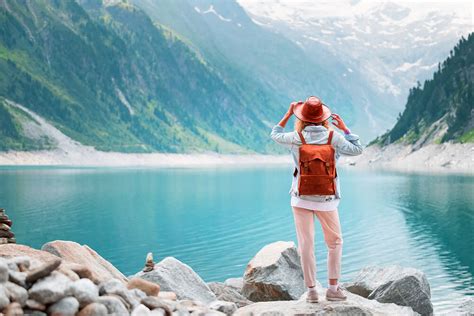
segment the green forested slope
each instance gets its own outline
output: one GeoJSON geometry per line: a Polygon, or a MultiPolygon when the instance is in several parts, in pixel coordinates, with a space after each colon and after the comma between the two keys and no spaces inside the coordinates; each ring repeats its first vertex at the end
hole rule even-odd
{"type": "Polygon", "coordinates": [[[473,116],[474,108],[474,33],[470,33],[467,39],[462,38],[452,51],[447,59],[440,64],[432,79],[425,81],[423,85],[419,84],[410,90],[405,110],[400,116],[392,130],[375,140],[376,143],[385,144],[400,142],[410,144],[417,143],[422,144],[432,142],[438,143],[449,141],[474,142],[474,120],[473,116]]]}
{"type": "MultiPolygon", "coordinates": [[[[268,137],[268,127],[262,121],[264,115],[255,107],[249,106],[253,102],[268,102],[267,112],[277,105],[264,97],[254,101],[225,81],[216,70],[191,48],[168,31],[157,26],[140,10],[128,4],[120,3],[105,7],[100,0],[81,1],[82,6],[74,1],[21,1],[5,0],[0,3],[0,97],[19,103],[42,116],[71,138],[103,150],[130,151],[162,151],[175,152],[209,150],[229,152],[266,152],[272,150],[268,137]]],[[[41,144],[29,142],[22,131],[19,110],[11,107],[0,98],[0,124],[1,150],[49,148],[48,141],[41,144]]]]}

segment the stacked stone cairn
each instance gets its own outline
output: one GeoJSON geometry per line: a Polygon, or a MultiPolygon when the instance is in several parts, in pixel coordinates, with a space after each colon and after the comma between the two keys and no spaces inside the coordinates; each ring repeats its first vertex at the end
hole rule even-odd
{"type": "Polygon", "coordinates": [[[0,207],[0,244],[15,243],[16,243],[15,235],[14,234],[11,230],[12,222],[6,214],[4,209],[0,207]]]}

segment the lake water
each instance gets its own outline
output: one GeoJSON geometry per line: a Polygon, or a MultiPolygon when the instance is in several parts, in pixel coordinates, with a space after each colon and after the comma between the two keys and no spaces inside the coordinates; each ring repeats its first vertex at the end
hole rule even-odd
{"type": "MultiPolygon", "coordinates": [[[[45,242],[58,239],[75,241],[89,245],[116,266],[127,276],[142,269],[147,252],[153,252],[157,262],[166,256],[173,256],[189,265],[206,281],[223,281],[227,278],[242,276],[248,261],[266,244],[280,240],[297,242],[288,194],[291,177],[291,166],[269,168],[167,169],[48,168],[0,167],[0,207],[4,207],[13,221],[18,242],[38,248],[45,242]]],[[[468,296],[474,295],[474,260],[473,255],[474,235],[474,178],[467,176],[439,175],[414,175],[380,172],[363,172],[352,170],[340,170],[343,200],[340,205],[340,215],[344,240],[342,271],[344,281],[350,280],[360,268],[372,264],[396,264],[418,268],[425,272],[431,285],[433,302],[437,313],[452,311],[468,296]]],[[[317,278],[326,287],[326,251],[320,227],[316,225],[317,278]]]]}

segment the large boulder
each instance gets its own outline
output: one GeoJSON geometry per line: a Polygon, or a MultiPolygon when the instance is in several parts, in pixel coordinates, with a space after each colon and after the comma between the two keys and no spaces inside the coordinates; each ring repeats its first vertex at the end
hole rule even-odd
{"type": "Polygon", "coordinates": [[[212,291],[216,296],[217,300],[231,302],[235,303],[239,307],[245,306],[254,303],[249,300],[238,292],[234,287],[229,286],[224,283],[220,282],[209,282],[207,284],[212,291]]]}
{"type": "Polygon", "coordinates": [[[239,308],[232,316],[261,316],[276,315],[280,316],[307,315],[357,315],[361,316],[368,315],[405,315],[403,316],[419,315],[409,307],[399,306],[392,304],[386,304],[364,298],[360,296],[351,293],[347,293],[347,300],[340,302],[333,302],[325,300],[325,290],[318,283],[317,288],[319,296],[319,303],[307,303],[306,298],[307,292],[303,293],[299,299],[295,301],[281,301],[259,302],[239,308]]]}
{"type": "Polygon", "coordinates": [[[433,315],[433,306],[431,302],[430,286],[426,277],[422,271],[412,268],[406,268],[395,265],[386,267],[370,266],[366,267],[359,271],[353,282],[344,283],[343,286],[349,291],[355,294],[384,303],[393,303],[403,306],[409,306],[422,315],[433,315]]]}
{"type": "Polygon", "coordinates": [[[109,262],[102,257],[95,251],[86,245],[81,245],[75,242],[58,240],[44,244],[41,249],[67,261],[85,266],[91,271],[93,280],[100,282],[106,281],[112,279],[117,279],[125,283],[127,282],[127,278],[116,268],[109,262]]]}
{"type": "Polygon", "coordinates": [[[215,295],[199,275],[189,266],[173,257],[166,257],[163,260],[156,264],[152,270],[148,272],[141,271],[133,276],[138,277],[156,283],[160,285],[160,290],[174,292],[179,300],[187,299],[192,300],[197,300],[207,304],[217,299],[215,295]]]}
{"type": "Polygon", "coordinates": [[[266,301],[289,300],[298,299],[305,292],[305,287],[299,255],[294,242],[278,241],[265,246],[251,259],[246,268],[243,278],[243,285],[241,293],[251,301],[266,301]]]}

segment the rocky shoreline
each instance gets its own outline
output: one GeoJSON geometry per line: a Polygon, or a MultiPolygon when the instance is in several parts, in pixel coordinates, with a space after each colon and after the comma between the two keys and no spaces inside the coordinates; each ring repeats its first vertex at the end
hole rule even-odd
{"type": "MultiPolygon", "coordinates": [[[[149,253],[143,270],[127,277],[88,246],[69,241],[53,241],[42,246],[41,250],[18,244],[0,244],[0,310],[6,315],[196,315],[298,315],[433,315],[433,307],[430,300],[430,288],[424,273],[415,269],[396,266],[384,267],[365,267],[352,281],[341,285],[346,289],[348,300],[341,302],[325,301],[325,289],[318,283],[317,288],[320,298],[319,304],[305,302],[306,293],[297,248],[293,242],[278,241],[265,246],[250,260],[242,277],[228,279],[223,282],[206,282],[189,266],[173,257],[166,257],[156,264],[149,253]]],[[[467,311],[473,306],[471,302],[463,308],[467,311]]]]}

